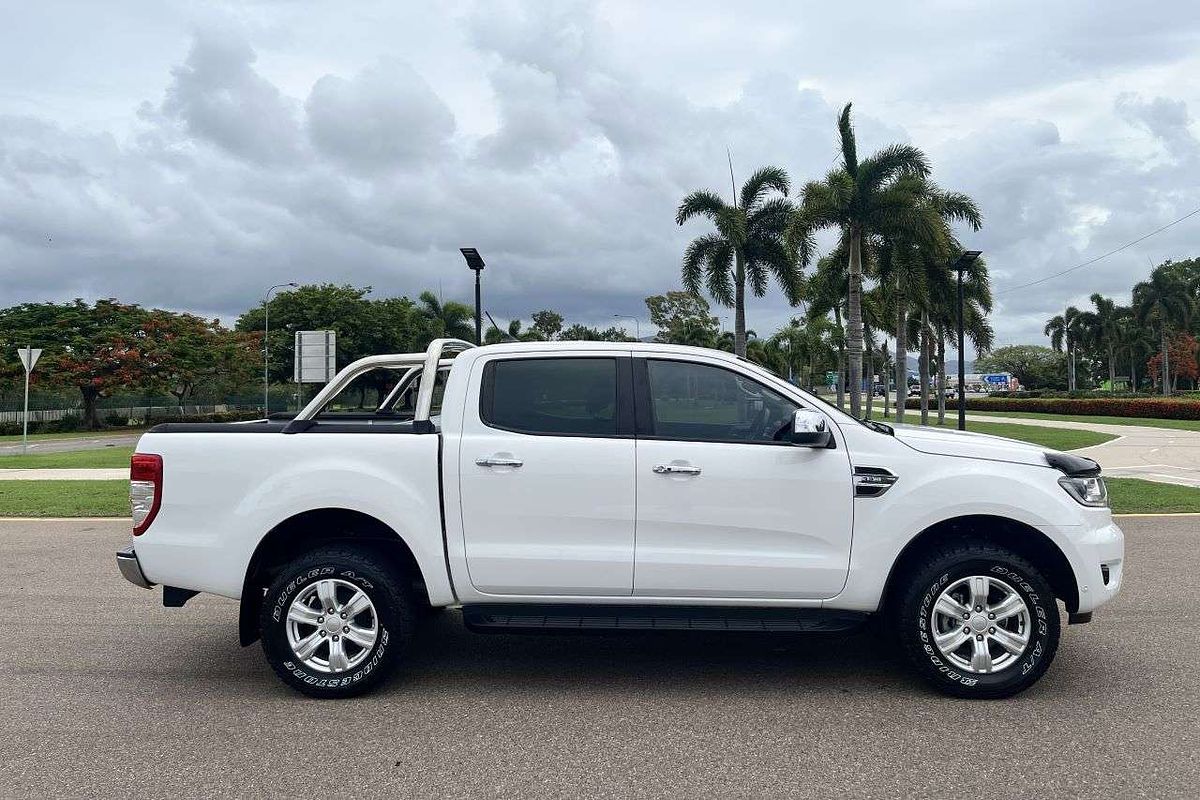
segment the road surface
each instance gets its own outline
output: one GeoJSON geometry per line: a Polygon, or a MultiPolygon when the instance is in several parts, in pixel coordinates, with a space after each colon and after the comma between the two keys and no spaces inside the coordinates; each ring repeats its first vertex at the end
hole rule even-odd
{"type": "Polygon", "coordinates": [[[219,797],[318,796],[461,797],[765,797],[1195,797],[1200,789],[1200,593],[1200,516],[1122,519],[1129,540],[1125,592],[1089,625],[1067,627],[1056,663],[1036,687],[1008,701],[972,702],[941,697],[914,682],[890,646],[865,632],[833,639],[687,634],[561,636],[475,635],[464,632],[452,611],[423,631],[407,668],[375,695],[344,702],[322,702],[299,696],[278,683],[255,648],[238,647],[235,602],[201,595],[181,609],[162,609],[159,594],[127,585],[117,574],[112,552],[128,541],[127,521],[0,522],[0,595],[6,646],[0,650],[0,791],[4,796],[219,797]]]}

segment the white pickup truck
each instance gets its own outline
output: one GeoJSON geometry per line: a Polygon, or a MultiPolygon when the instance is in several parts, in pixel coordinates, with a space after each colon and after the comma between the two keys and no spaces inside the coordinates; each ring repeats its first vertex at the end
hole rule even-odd
{"type": "Polygon", "coordinates": [[[688,629],[734,631],[837,631],[879,618],[873,630],[896,639],[919,673],[948,694],[1000,698],[1028,688],[1048,669],[1060,641],[1060,601],[1071,622],[1085,622],[1120,590],[1124,547],[1095,461],[991,436],[859,421],[748,361],[720,351],[643,343],[518,343],[475,347],[457,340],[438,340],[425,353],[369,357],[347,367],[293,419],[234,424],[161,424],[142,437],[131,465],[133,544],[116,555],[122,574],[140,587],[163,586],[163,604],[177,607],[199,591],[240,599],[241,642],[260,640],[267,659],[285,683],[316,697],[341,697],[374,688],[405,659],[414,623],[435,609],[460,606],[465,624],[476,631],[688,629]]]}

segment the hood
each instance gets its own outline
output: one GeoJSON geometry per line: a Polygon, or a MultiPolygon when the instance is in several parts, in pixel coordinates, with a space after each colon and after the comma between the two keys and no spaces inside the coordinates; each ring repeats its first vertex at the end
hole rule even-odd
{"type": "Polygon", "coordinates": [[[895,426],[895,438],[913,449],[929,454],[984,459],[1048,467],[1045,447],[1002,437],[963,431],[900,424],[895,426]]]}

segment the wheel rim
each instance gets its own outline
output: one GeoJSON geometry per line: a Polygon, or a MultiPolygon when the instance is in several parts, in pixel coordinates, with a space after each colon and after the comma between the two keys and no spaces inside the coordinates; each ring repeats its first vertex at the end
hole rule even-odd
{"type": "Polygon", "coordinates": [[[1031,633],[1030,614],[1028,606],[1020,594],[1006,582],[990,576],[969,576],[952,583],[939,596],[931,612],[930,627],[935,644],[944,658],[960,669],[973,673],[996,673],[1017,662],[1028,646],[1031,633]]]}
{"type": "Polygon", "coordinates": [[[374,605],[368,595],[352,583],[338,579],[323,579],[307,586],[297,595],[289,608],[286,627],[288,642],[295,656],[308,667],[319,672],[338,673],[353,669],[366,658],[373,648],[378,636],[378,619],[374,605]]]}

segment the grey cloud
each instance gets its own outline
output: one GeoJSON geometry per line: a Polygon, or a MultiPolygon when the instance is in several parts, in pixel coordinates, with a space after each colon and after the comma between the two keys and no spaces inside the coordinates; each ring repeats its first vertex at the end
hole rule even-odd
{"type": "Polygon", "coordinates": [[[422,160],[442,158],[448,141],[455,129],[454,115],[417,72],[405,62],[389,59],[372,65],[350,80],[329,74],[316,81],[306,103],[307,121],[310,134],[318,150],[357,171],[419,165],[422,160]]]}
{"type": "Polygon", "coordinates": [[[161,106],[162,115],[181,124],[185,133],[201,141],[207,141],[236,156],[259,163],[278,163],[293,160],[299,148],[298,125],[295,103],[282,95],[278,89],[254,70],[255,53],[247,42],[233,34],[223,34],[209,30],[198,35],[184,64],[172,70],[173,81],[168,87],[161,106]]]}

